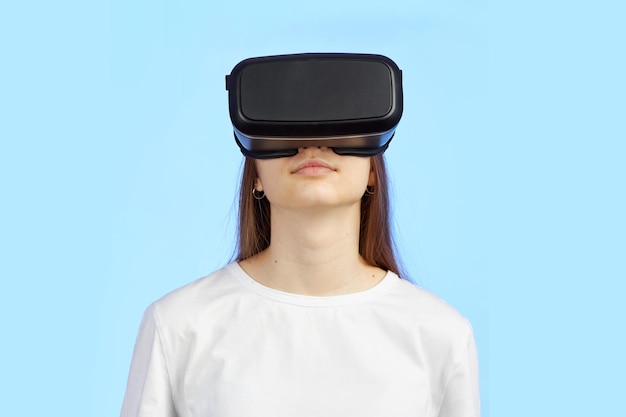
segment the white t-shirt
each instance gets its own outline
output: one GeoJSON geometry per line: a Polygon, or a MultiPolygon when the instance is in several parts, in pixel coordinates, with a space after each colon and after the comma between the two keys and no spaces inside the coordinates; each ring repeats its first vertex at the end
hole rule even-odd
{"type": "Polygon", "coordinates": [[[353,294],[319,297],[286,293],[261,285],[245,273],[236,262],[207,276],[174,291],[154,303],[146,310],[137,339],[121,417],[420,417],[479,417],[478,370],[474,339],[470,323],[450,306],[433,295],[390,272],[373,288],[353,294]]]}

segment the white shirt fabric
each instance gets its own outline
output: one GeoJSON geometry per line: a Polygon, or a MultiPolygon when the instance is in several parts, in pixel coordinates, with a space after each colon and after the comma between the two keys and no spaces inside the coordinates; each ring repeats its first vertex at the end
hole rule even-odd
{"type": "Polygon", "coordinates": [[[255,281],[235,262],[224,268],[174,291],[154,303],[146,310],[137,339],[121,416],[126,417],[473,417],[479,417],[478,369],[474,338],[470,323],[450,306],[433,295],[390,272],[373,288],[353,294],[321,297],[293,294],[271,289],[255,281]]]}

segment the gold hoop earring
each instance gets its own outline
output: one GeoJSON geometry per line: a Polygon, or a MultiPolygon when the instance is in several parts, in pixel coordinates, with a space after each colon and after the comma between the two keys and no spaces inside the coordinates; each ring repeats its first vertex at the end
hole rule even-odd
{"type": "Polygon", "coordinates": [[[371,196],[372,195],[373,195],[375,190],[374,186],[369,186],[369,184],[366,188],[366,194],[371,196]]]}
{"type": "Polygon", "coordinates": [[[264,198],[265,196],[265,192],[263,191],[259,191],[254,187],[252,190],[252,194],[255,199],[260,200],[264,198]]]}

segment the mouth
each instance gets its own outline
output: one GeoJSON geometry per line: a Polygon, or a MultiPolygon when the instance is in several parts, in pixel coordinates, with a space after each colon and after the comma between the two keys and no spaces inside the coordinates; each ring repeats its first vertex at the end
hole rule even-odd
{"type": "Polygon", "coordinates": [[[313,175],[322,174],[335,171],[332,165],[323,160],[319,159],[310,159],[304,161],[297,165],[295,169],[292,172],[292,174],[307,175],[313,175]]]}

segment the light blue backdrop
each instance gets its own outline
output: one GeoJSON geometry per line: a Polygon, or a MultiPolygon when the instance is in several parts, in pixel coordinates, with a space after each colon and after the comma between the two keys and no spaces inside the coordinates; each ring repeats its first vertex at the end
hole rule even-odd
{"type": "Polygon", "coordinates": [[[0,6],[1,75],[0,79],[1,291],[0,392],[3,416],[113,416],[119,412],[136,332],[143,309],[156,298],[227,263],[233,248],[235,189],[242,159],[232,138],[223,78],[239,60],[253,56],[283,53],[329,51],[382,53],[393,58],[404,71],[405,114],[387,156],[391,172],[398,242],[407,269],[415,280],[453,305],[473,322],[480,352],[483,416],[605,415],[625,408],[617,399],[625,393],[623,286],[625,274],[624,169],[624,50],[623,11],[609,2],[572,2],[396,1],[95,1],[66,1],[23,3],[0,6]]]}

